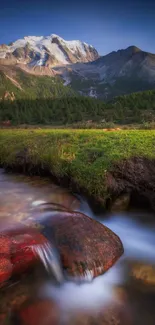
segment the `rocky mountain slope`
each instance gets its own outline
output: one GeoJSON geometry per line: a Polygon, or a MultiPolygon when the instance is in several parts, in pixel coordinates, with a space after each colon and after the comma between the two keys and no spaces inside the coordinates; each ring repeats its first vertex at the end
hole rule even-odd
{"type": "MultiPolygon", "coordinates": [[[[18,40],[8,45],[4,44],[0,46],[0,70],[7,76],[9,71],[21,70],[37,76],[42,75],[53,77],[60,76],[64,86],[69,86],[75,91],[83,95],[107,100],[119,95],[128,94],[134,92],[152,89],[155,89],[155,55],[144,51],[132,45],[126,49],[112,52],[104,56],[99,56],[98,52],[92,45],[79,41],[66,41],[57,35],[53,34],[45,37],[28,36],[18,40]]],[[[13,77],[12,83],[18,87],[18,80],[13,77]]]]}
{"type": "Polygon", "coordinates": [[[134,92],[146,90],[155,88],[155,54],[145,52],[134,46],[131,46],[124,50],[120,50],[116,52],[113,52],[105,56],[103,56],[92,62],[86,63],[80,63],[72,64],[68,67],[55,67],[55,71],[60,74],[65,81],[65,83],[70,84],[72,88],[81,93],[81,94],[104,99],[108,99],[116,96],[134,92]]]}

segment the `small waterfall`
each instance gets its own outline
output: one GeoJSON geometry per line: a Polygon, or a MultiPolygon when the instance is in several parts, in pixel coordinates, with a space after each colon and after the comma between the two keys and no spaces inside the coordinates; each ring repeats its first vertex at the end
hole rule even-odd
{"type": "Polygon", "coordinates": [[[63,272],[61,266],[60,260],[58,254],[58,253],[54,247],[52,246],[50,242],[48,242],[41,245],[33,245],[32,248],[33,252],[39,257],[48,273],[54,275],[54,276],[57,281],[57,282],[62,283],[64,280],[63,272]]]}

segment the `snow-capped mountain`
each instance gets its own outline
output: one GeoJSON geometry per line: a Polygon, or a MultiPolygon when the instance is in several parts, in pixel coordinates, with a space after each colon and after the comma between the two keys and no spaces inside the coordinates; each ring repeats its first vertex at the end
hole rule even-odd
{"type": "Polygon", "coordinates": [[[93,46],[83,42],[76,40],[70,41],[66,41],[62,38],[57,35],[53,34],[49,36],[27,36],[12,43],[8,46],[4,44],[0,46],[0,60],[6,64],[12,63],[29,65],[29,67],[40,66],[52,67],[56,65],[67,65],[71,63],[82,62],[87,62],[95,60],[99,58],[99,54],[93,46]]]}

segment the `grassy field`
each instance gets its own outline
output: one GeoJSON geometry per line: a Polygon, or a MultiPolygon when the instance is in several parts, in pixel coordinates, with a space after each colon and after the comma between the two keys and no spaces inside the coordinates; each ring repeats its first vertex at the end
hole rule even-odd
{"type": "Polygon", "coordinates": [[[4,166],[8,166],[12,167],[24,164],[26,160],[31,167],[39,166],[45,168],[59,179],[66,177],[78,187],[84,190],[88,195],[92,196],[103,204],[109,195],[106,186],[106,176],[108,172],[112,167],[114,163],[126,158],[141,156],[155,158],[155,131],[151,130],[133,130],[109,131],[105,132],[101,130],[63,130],[59,129],[49,130],[45,129],[37,130],[26,130],[16,129],[8,130],[4,129],[0,131],[0,164],[4,166]],[[22,150],[25,158],[19,160],[19,152],[22,156],[22,150]]]}

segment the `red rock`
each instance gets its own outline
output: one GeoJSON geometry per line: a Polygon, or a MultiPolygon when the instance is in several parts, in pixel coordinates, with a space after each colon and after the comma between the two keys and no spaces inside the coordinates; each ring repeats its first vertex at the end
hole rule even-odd
{"type": "Polygon", "coordinates": [[[68,275],[73,276],[80,276],[91,279],[103,273],[109,269],[118,259],[123,253],[123,246],[118,236],[105,226],[94,220],[80,213],[63,212],[46,220],[46,224],[45,235],[47,229],[48,237],[50,236],[59,251],[62,264],[63,268],[66,270],[68,275]],[[48,231],[51,230],[51,233],[48,231]]]}
{"type": "Polygon", "coordinates": [[[12,254],[11,259],[13,266],[13,275],[18,274],[20,274],[26,271],[31,267],[38,263],[39,259],[38,255],[35,253],[34,249],[33,249],[35,245],[43,245],[48,242],[47,241],[47,240],[42,234],[35,232],[31,234],[26,234],[18,235],[13,238],[12,239],[12,254]]]}
{"type": "Polygon", "coordinates": [[[10,255],[11,247],[11,241],[9,237],[2,234],[0,234],[0,254],[5,254],[10,255]]]}
{"type": "Polygon", "coordinates": [[[13,325],[19,324],[20,325],[55,325],[59,324],[59,317],[58,308],[54,302],[50,300],[38,300],[34,301],[29,301],[23,304],[20,309],[15,312],[15,316],[13,321],[13,325]]]}
{"type": "Polygon", "coordinates": [[[33,266],[39,261],[39,257],[36,253],[34,249],[34,245],[43,245],[47,243],[47,239],[41,234],[37,230],[28,228],[23,225],[17,224],[17,226],[15,229],[15,225],[10,227],[7,232],[3,230],[2,234],[0,234],[0,286],[1,286],[14,275],[18,274],[20,275],[29,269],[33,266]]]}
{"type": "Polygon", "coordinates": [[[8,280],[11,277],[12,273],[12,268],[13,270],[12,264],[10,259],[11,245],[11,240],[6,236],[2,234],[0,236],[0,286],[2,286],[4,282],[8,280]]]}
{"type": "Polygon", "coordinates": [[[3,313],[4,314],[0,314],[0,325],[6,325],[6,321],[7,315],[3,313]]]}
{"type": "Polygon", "coordinates": [[[8,258],[2,257],[0,259],[0,285],[2,284],[10,278],[12,274],[12,271],[13,267],[11,262],[8,258]]]}

